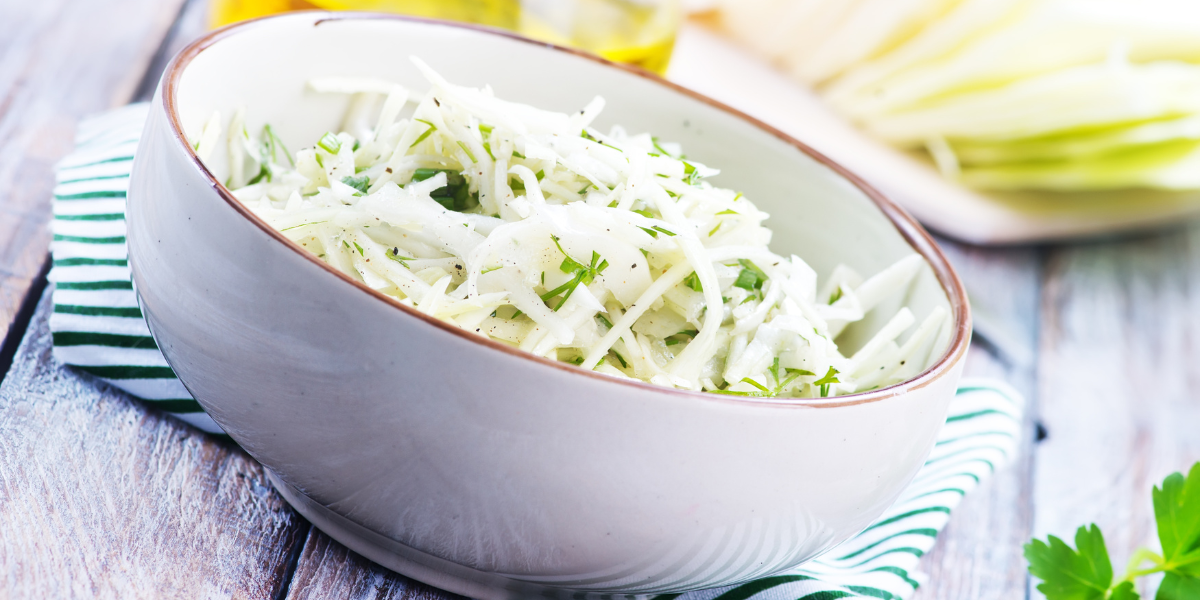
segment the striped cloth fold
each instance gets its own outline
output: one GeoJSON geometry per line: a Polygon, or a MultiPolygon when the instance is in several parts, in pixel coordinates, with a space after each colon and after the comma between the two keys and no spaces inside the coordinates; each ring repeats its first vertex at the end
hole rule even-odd
{"type": "MultiPolygon", "coordinates": [[[[53,205],[52,271],[54,311],[50,319],[55,359],[92,375],[207,432],[222,433],[181,384],[161,354],[144,321],[132,285],[125,240],[125,198],[132,159],[147,112],[146,104],[136,104],[87,120],[80,125],[76,150],[59,163],[53,205]]],[[[919,558],[929,551],[959,501],[1014,455],[1022,429],[1023,399],[1001,382],[964,380],[950,406],[950,415],[928,460],[892,508],[867,529],[820,558],[792,570],[734,586],[658,597],[662,600],[826,600],[841,598],[876,598],[900,600],[911,598],[923,577],[917,572],[919,558]]]]}

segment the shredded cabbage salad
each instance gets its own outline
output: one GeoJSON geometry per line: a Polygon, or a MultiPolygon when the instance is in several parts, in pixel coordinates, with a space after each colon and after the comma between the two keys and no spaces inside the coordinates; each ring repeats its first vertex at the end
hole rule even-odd
{"type": "Polygon", "coordinates": [[[835,341],[848,324],[861,319],[883,300],[903,294],[925,261],[914,253],[867,279],[841,265],[819,286],[816,272],[798,256],[780,256],[767,249],[772,232],[762,225],[768,216],[742,194],[707,182],[717,171],[685,157],[677,145],[615,127],[607,135],[590,126],[605,104],[599,96],[574,115],[552,112],[495,98],[491,90],[454,86],[414,58],[432,87],[425,95],[383,81],[349,78],[311,80],[311,92],[352,95],[340,132],[328,132],[312,146],[291,154],[268,124],[256,138],[247,131],[243,109],[234,114],[223,137],[220,115],[214,115],[193,142],[202,160],[225,138],[231,163],[227,185],[242,203],[289,238],[337,269],[419,311],[488,339],[598,372],[678,388],[752,397],[828,397],[890,385],[913,377],[927,366],[949,315],[939,306],[919,321],[908,308],[901,308],[867,343],[847,358],[835,341]]]}
{"type": "Polygon", "coordinates": [[[926,149],[943,174],[980,190],[1038,189],[1067,191],[1142,188],[1200,190],[1200,4],[1192,0],[747,0],[722,0],[722,22],[735,36],[818,90],[830,106],[880,139],[904,149],[926,149]]]}

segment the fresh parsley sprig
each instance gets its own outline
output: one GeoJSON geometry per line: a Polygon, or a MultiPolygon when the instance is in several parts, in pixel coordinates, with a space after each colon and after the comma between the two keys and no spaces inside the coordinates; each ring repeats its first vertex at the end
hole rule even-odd
{"type": "Polygon", "coordinates": [[[1170,475],[1152,493],[1157,529],[1162,550],[1161,555],[1143,547],[1135,552],[1126,573],[1121,579],[1114,581],[1113,569],[1102,533],[1096,525],[1079,527],[1075,536],[1075,549],[1053,534],[1045,541],[1034,539],[1023,548],[1030,574],[1043,581],[1036,587],[1050,600],[1139,600],[1133,582],[1138,578],[1162,572],[1164,576],[1154,600],[1192,600],[1200,598],[1200,463],[1196,463],[1186,477],[1180,473],[1170,475]]]}

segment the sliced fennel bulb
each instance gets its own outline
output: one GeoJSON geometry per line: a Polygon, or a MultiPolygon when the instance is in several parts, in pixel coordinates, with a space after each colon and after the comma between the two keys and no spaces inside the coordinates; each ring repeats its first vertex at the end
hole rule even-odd
{"type": "MultiPolygon", "coordinates": [[[[328,132],[313,145],[290,154],[268,128],[256,138],[245,129],[242,110],[233,115],[225,139],[232,163],[229,186],[240,201],[292,240],[343,272],[419,311],[495,341],[603,373],[679,388],[743,396],[828,397],[894,384],[924,371],[948,328],[944,308],[919,316],[904,307],[853,356],[843,356],[836,342],[839,333],[888,299],[902,295],[926,263],[915,253],[866,279],[841,266],[818,286],[817,275],[800,257],[771,253],[767,216],[742,194],[706,182],[717,170],[684,158],[678,146],[616,128],[607,134],[590,127],[604,103],[599,97],[575,114],[550,112],[496,98],[490,90],[456,86],[414,59],[432,86],[422,95],[386,82],[345,78],[313,80],[312,91],[352,95],[341,132],[328,132]]],[[[215,146],[212,122],[196,137],[198,152],[215,146]]]]}
{"type": "Polygon", "coordinates": [[[907,149],[929,148],[945,175],[977,188],[1083,190],[1135,188],[1200,189],[1200,176],[1184,176],[1197,159],[1180,149],[1196,137],[1188,119],[1200,113],[1200,4],[1187,0],[915,0],[890,4],[894,17],[890,28],[860,14],[874,6],[872,0],[754,0],[748,8],[730,0],[724,4],[724,23],[738,37],[780,63],[805,82],[813,84],[832,107],[883,141],[907,149]],[[786,16],[803,4],[806,14],[841,14],[821,28],[791,23],[786,16]],[[776,34],[769,36],[756,34],[754,22],[776,34]],[[854,60],[831,61],[834,55],[857,56],[854,60]]]}

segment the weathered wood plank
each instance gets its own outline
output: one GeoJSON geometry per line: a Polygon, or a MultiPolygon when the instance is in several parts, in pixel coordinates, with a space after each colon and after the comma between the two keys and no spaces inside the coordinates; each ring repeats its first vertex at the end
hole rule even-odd
{"type": "MultiPolygon", "coordinates": [[[[922,562],[922,569],[929,577],[915,596],[915,600],[957,600],[968,599],[1013,600],[1026,598],[1027,576],[1021,545],[1029,540],[1034,510],[1030,497],[1034,436],[1026,435],[1013,462],[968,496],[956,509],[932,552],[922,562]]],[[[1038,327],[1040,252],[1032,249],[995,250],[974,247],[938,240],[967,286],[981,331],[1007,337],[1000,342],[976,334],[966,368],[966,376],[999,378],[1011,384],[1033,404],[1037,398],[1034,361],[1038,327]]],[[[1027,409],[1027,431],[1032,431],[1033,407],[1027,409]]]]}
{"type": "Polygon", "coordinates": [[[36,2],[0,2],[0,135],[6,151],[0,157],[0,339],[4,336],[33,279],[45,261],[50,235],[48,228],[54,162],[71,149],[76,120],[81,116],[121,104],[129,100],[157,46],[179,11],[182,0],[124,0],[104,2],[81,0],[40,0],[36,2]]]}
{"type": "Polygon", "coordinates": [[[0,390],[0,532],[0,598],[150,598],[157,597],[230,598],[275,598],[285,584],[290,559],[309,528],[269,485],[261,466],[232,444],[219,441],[173,419],[146,408],[117,391],[54,362],[47,319],[52,304],[48,295],[41,303],[13,367],[0,390]]]}
{"type": "Polygon", "coordinates": [[[309,535],[299,559],[286,600],[354,599],[359,600],[462,600],[462,597],[419,583],[388,570],[356,554],[318,530],[313,529],[309,535]]]}
{"type": "Polygon", "coordinates": [[[1155,541],[1150,489],[1169,473],[1186,469],[1200,459],[1200,348],[1195,341],[1200,338],[1200,223],[1150,236],[1064,248],[1050,253],[1045,275],[1040,366],[1041,415],[1049,437],[1038,447],[1034,472],[1035,532],[1071,538],[1077,526],[1094,522],[1101,526],[1119,572],[1135,547],[1155,541]]]}
{"type": "Polygon", "coordinates": [[[152,58],[133,96],[132,101],[147,101],[151,99],[166,66],[174,56],[190,43],[208,31],[208,19],[211,3],[207,0],[185,0],[177,18],[160,46],[152,58]]]}

